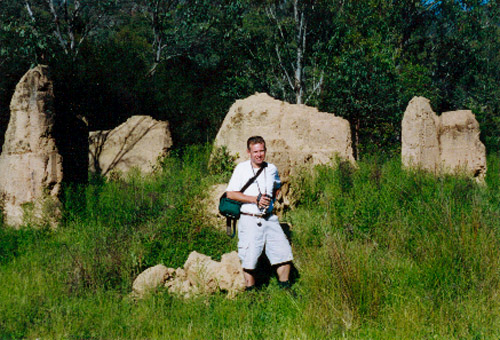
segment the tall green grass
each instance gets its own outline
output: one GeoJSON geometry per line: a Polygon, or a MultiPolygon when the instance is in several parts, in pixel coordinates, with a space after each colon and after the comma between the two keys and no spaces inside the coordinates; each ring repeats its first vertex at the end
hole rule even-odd
{"type": "Polygon", "coordinates": [[[303,274],[302,284],[307,287],[309,299],[323,302],[310,308],[311,322],[320,327],[331,329],[332,334],[352,334],[356,337],[387,338],[497,338],[500,320],[499,297],[500,270],[498,158],[491,156],[489,164],[488,187],[481,186],[464,177],[445,176],[437,178],[424,172],[401,170],[399,158],[380,165],[375,159],[361,162],[357,171],[345,163],[336,168],[324,166],[297,179],[295,185],[300,195],[298,208],[288,216],[295,228],[295,248],[303,274]],[[323,317],[314,318],[313,310],[323,317]]]}
{"type": "Polygon", "coordinates": [[[191,251],[196,250],[218,259],[222,254],[236,249],[236,244],[210,223],[203,202],[210,185],[227,177],[230,163],[219,168],[208,165],[210,146],[189,148],[182,154],[173,154],[163,160],[154,175],[131,174],[127,180],[107,181],[93,177],[88,186],[65,188],[63,222],[57,230],[26,227],[18,230],[0,226],[0,339],[42,338],[59,339],[284,339],[365,338],[369,339],[464,338],[490,339],[500,337],[500,202],[499,157],[489,156],[487,186],[480,186],[464,177],[443,176],[436,178],[423,172],[401,170],[399,159],[381,161],[374,158],[361,161],[356,169],[342,162],[339,167],[319,166],[294,178],[292,184],[297,206],[282,217],[291,225],[295,264],[300,275],[291,293],[280,291],[274,278],[261,291],[240,295],[231,301],[222,293],[185,300],[163,290],[137,302],[128,298],[133,279],[145,268],[161,263],[171,267],[181,267],[191,251]]]}

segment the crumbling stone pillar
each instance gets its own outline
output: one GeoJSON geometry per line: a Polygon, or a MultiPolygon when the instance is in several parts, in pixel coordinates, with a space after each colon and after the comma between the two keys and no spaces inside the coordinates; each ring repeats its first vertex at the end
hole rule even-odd
{"type": "Polygon", "coordinates": [[[62,158],[58,151],[53,135],[54,117],[53,102],[54,98],[52,81],[50,80],[47,66],[37,66],[26,73],[17,85],[10,106],[11,115],[0,157],[0,186],[1,204],[6,224],[14,226],[19,226],[25,222],[31,222],[37,224],[48,224],[55,226],[60,213],[58,196],[60,192],[63,175],[62,166],[62,158]]]}

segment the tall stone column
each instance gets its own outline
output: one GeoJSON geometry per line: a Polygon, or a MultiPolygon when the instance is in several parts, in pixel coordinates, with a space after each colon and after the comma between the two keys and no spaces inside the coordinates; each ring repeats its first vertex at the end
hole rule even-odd
{"type": "Polygon", "coordinates": [[[439,165],[440,158],[439,139],[438,135],[439,119],[436,114],[431,108],[429,100],[423,97],[415,97],[409,102],[402,121],[402,161],[405,166],[410,167],[419,167],[437,173],[439,165]]]}
{"type": "Polygon", "coordinates": [[[39,65],[25,74],[17,85],[10,106],[11,113],[0,158],[0,204],[2,208],[5,223],[14,226],[19,226],[25,223],[31,223],[39,225],[48,224],[55,227],[60,213],[58,196],[60,192],[63,175],[62,158],[58,151],[53,135],[54,119],[54,103],[53,84],[49,77],[48,67],[39,65]]]}

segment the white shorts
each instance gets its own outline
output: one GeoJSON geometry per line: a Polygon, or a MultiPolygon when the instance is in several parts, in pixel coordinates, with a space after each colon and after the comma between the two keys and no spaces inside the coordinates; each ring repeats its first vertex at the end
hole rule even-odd
{"type": "Polygon", "coordinates": [[[250,270],[255,269],[259,257],[260,257],[265,246],[265,253],[272,265],[288,262],[293,260],[291,247],[279,223],[278,217],[274,215],[266,219],[245,215],[241,215],[238,224],[238,254],[242,264],[242,268],[250,270]],[[256,225],[259,221],[262,225],[260,226],[256,225]]]}

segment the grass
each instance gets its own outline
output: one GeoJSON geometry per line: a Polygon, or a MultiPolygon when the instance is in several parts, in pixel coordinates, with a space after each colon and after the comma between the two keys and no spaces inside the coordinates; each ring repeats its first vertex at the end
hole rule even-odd
{"type": "Polygon", "coordinates": [[[184,300],[162,290],[137,303],[128,298],[133,279],[145,268],[160,263],[173,267],[181,267],[192,249],[219,259],[222,254],[236,249],[236,242],[211,225],[202,202],[209,186],[222,179],[227,180],[230,164],[211,174],[207,166],[210,147],[192,147],[181,154],[171,155],[160,164],[158,172],[145,177],[135,173],[126,181],[105,181],[94,177],[87,187],[65,188],[63,224],[55,231],[27,226],[19,230],[0,228],[0,339],[284,339],[360,338],[373,339],[402,339],[425,338],[450,339],[492,339],[500,337],[500,160],[496,155],[489,156],[487,186],[479,186],[464,177],[434,177],[422,172],[401,170],[399,158],[381,162],[375,158],[361,161],[357,170],[342,162],[338,167],[320,166],[293,179],[296,206],[282,218],[292,225],[295,264],[300,275],[290,294],[279,289],[274,278],[262,290],[228,299],[224,293],[184,300]]]}

